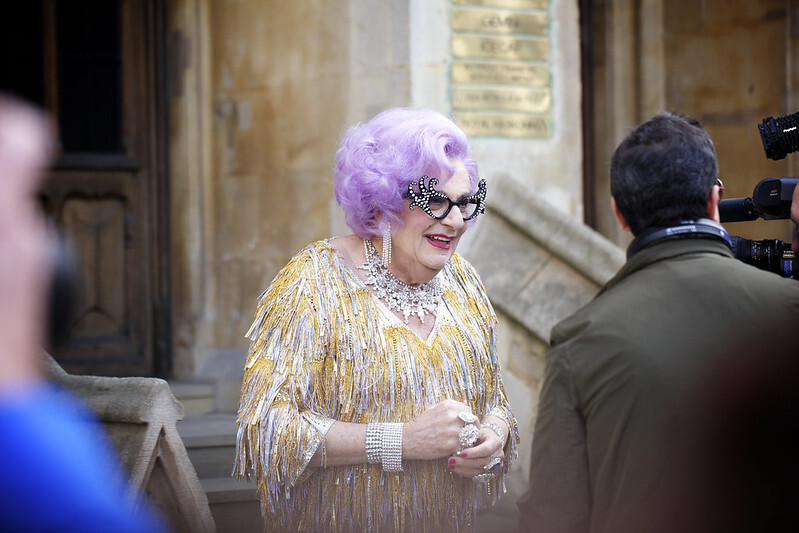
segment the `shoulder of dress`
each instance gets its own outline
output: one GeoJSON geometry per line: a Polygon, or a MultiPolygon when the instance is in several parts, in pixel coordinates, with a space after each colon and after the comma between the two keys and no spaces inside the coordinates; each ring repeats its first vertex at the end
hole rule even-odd
{"type": "Polygon", "coordinates": [[[467,259],[456,252],[451,257],[444,269],[449,271],[449,275],[470,278],[475,278],[479,280],[479,275],[476,270],[467,259]]]}
{"type": "Polygon", "coordinates": [[[470,312],[486,318],[491,322],[496,322],[496,317],[491,303],[481,279],[476,269],[462,256],[456,253],[450,258],[442,272],[444,289],[448,296],[448,300],[452,302],[457,301],[462,303],[470,308],[470,312]]]}
{"type": "Polygon", "coordinates": [[[325,239],[309,243],[300,250],[292,259],[293,260],[299,258],[305,259],[321,257],[331,252],[336,252],[335,248],[330,244],[329,240],[325,239]]]}
{"type": "Polygon", "coordinates": [[[445,278],[451,283],[458,284],[470,289],[476,290],[481,293],[485,292],[482,280],[477,270],[461,255],[455,253],[447,263],[444,269],[445,278]]]}
{"type": "Polygon", "coordinates": [[[339,253],[327,240],[320,240],[307,245],[294,255],[289,261],[281,270],[278,275],[288,271],[307,270],[309,269],[315,273],[321,271],[334,267],[339,253]]]}
{"type": "Polygon", "coordinates": [[[469,262],[461,255],[456,251],[451,257],[449,262],[454,266],[457,266],[463,268],[473,268],[469,262]]]}
{"type": "Polygon", "coordinates": [[[252,339],[261,331],[269,331],[264,325],[272,325],[285,322],[288,317],[309,317],[313,315],[305,312],[310,309],[315,312],[322,308],[330,312],[333,308],[327,303],[334,300],[337,287],[336,283],[337,261],[331,254],[339,254],[327,241],[317,241],[307,245],[294,255],[291,259],[277,274],[266,289],[258,297],[254,321],[245,337],[252,339]]]}

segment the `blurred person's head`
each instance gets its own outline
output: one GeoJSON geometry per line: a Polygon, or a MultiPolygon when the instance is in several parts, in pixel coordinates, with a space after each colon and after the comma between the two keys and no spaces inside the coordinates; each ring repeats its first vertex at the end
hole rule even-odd
{"type": "Polygon", "coordinates": [[[711,217],[718,221],[717,207],[718,201],[717,181],[718,167],[714,146],[706,130],[698,121],[678,114],[663,112],[635,128],[620,144],[612,156],[610,170],[612,199],[617,216],[621,215],[620,222],[636,236],[650,228],[663,228],[678,225],[685,221],[711,217]],[[711,203],[715,194],[715,205],[711,203]]]}
{"type": "Polygon", "coordinates": [[[49,119],[42,111],[19,99],[0,93],[0,166],[0,186],[3,192],[0,196],[0,216],[4,222],[14,214],[19,214],[18,210],[36,208],[36,194],[42,179],[42,172],[49,160],[51,140],[51,128],[49,119]]]}
{"type": "Polygon", "coordinates": [[[42,111],[13,97],[0,94],[0,344],[3,348],[0,372],[2,379],[0,385],[12,384],[37,373],[38,358],[34,357],[44,341],[46,318],[47,295],[51,284],[54,258],[52,237],[47,231],[37,198],[44,168],[48,161],[51,142],[51,127],[49,119],[42,111]]]}

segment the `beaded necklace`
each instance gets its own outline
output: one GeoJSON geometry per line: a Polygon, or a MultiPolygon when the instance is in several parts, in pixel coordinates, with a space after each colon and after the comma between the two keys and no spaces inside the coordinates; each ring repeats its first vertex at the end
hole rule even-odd
{"type": "Polygon", "coordinates": [[[389,309],[395,309],[401,312],[407,325],[409,317],[412,313],[419,317],[422,325],[427,312],[434,316],[443,292],[438,276],[427,282],[416,285],[409,285],[397,279],[382,262],[371,240],[363,239],[366,262],[358,268],[368,270],[368,275],[365,281],[366,285],[371,285],[377,297],[383,301],[389,309]]]}

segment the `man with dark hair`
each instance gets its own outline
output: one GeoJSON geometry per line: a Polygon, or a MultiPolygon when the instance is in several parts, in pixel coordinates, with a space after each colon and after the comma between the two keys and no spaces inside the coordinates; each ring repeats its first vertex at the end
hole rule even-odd
{"type": "Polygon", "coordinates": [[[529,491],[520,501],[520,530],[538,533],[664,531],[697,531],[701,521],[688,510],[680,489],[691,483],[684,436],[696,429],[694,410],[703,389],[717,379],[730,348],[745,339],[752,339],[760,325],[786,319],[799,321],[799,283],[734,260],[726,233],[719,223],[720,185],[716,155],[710,137],[699,122],[673,113],[661,113],[633,130],[618,147],[611,160],[612,208],[621,225],[636,237],[629,247],[627,262],[591,303],[553,328],[534,434],[529,491]]]}

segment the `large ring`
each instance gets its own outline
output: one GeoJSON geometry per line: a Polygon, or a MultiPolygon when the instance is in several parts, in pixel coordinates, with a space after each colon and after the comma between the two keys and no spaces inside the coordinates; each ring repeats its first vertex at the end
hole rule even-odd
{"type": "Polygon", "coordinates": [[[494,479],[495,475],[494,473],[483,473],[475,475],[472,479],[476,482],[481,483],[486,483],[494,479]]]}
{"type": "Polygon", "coordinates": [[[468,411],[463,411],[458,414],[458,418],[462,420],[465,424],[472,424],[478,421],[478,417],[472,413],[468,411]]]}
{"type": "Polygon", "coordinates": [[[472,446],[475,442],[479,434],[479,430],[477,428],[474,424],[467,424],[459,431],[459,442],[463,448],[468,448],[472,446]]]}
{"type": "Polygon", "coordinates": [[[491,473],[496,472],[501,467],[502,461],[499,457],[494,457],[483,467],[486,472],[491,473]]]}

